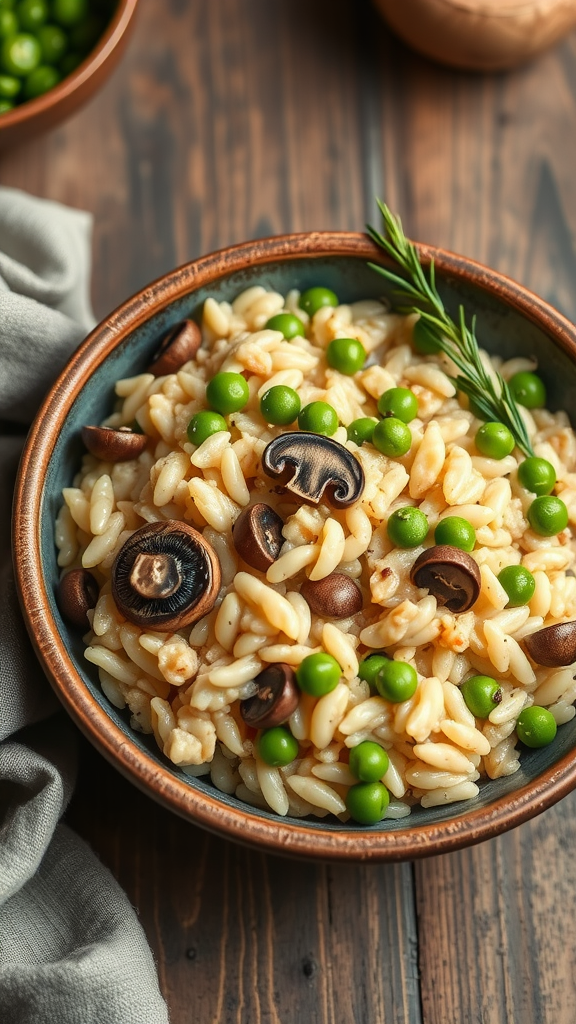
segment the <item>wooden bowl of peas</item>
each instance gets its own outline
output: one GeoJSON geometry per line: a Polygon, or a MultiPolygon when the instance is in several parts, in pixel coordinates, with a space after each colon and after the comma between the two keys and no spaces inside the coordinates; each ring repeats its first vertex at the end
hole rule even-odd
{"type": "Polygon", "coordinates": [[[53,127],[73,113],[95,93],[115,67],[125,47],[138,0],[0,0],[0,149],[5,149],[21,143],[53,127]]]}

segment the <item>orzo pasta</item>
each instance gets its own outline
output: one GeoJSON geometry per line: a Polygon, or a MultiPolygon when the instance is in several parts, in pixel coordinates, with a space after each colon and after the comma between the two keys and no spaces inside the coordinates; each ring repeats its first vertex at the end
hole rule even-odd
{"type": "MultiPolygon", "coordinates": [[[[340,305],[327,288],[281,295],[252,286],[231,303],[206,300],[199,346],[192,359],[162,377],[148,371],[116,383],[117,407],[103,425],[116,431],[109,459],[86,454],[72,487],[67,487],[56,527],[63,611],[78,601],[85,569],[98,585],[87,607],[86,659],[98,670],[103,691],[116,709],[128,708],[133,729],[152,734],[166,758],[193,776],[210,776],[216,789],[282,815],[353,818],[363,823],[406,816],[416,803],[427,807],[474,799],[483,780],[517,772],[522,742],[544,735],[541,708],[549,731],[575,717],[574,666],[538,664],[538,636],[543,629],[576,619],[575,549],[572,528],[576,521],[576,439],[565,413],[523,407],[522,413],[535,455],[552,473],[550,487],[532,481],[521,453],[480,421],[453,385],[454,368],[445,355],[417,352],[413,338],[416,317],[401,317],[373,299],[340,305]],[[202,615],[185,620],[147,616],[154,601],[133,567],[128,583],[141,586],[138,616],[119,601],[118,557],[142,536],[163,537],[163,524],[185,524],[209,551],[212,593],[202,615]],[[134,458],[121,437],[136,431],[148,440],[134,458]],[[281,448],[288,460],[273,477],[269,463],[281,448]],[[553,519],[563,502],[569,522],[553,519]],[[276,707],[275,716],[261,711],[267,699],[276,707]],[[366,806],[384,794],[376,814],[366,806]]],[[[505,377],[533,372],[533,362],[482,355],[487,364],[505,377]]],[[[139,555],[140,575],[160,571],[155,553],[139,555]]]]}

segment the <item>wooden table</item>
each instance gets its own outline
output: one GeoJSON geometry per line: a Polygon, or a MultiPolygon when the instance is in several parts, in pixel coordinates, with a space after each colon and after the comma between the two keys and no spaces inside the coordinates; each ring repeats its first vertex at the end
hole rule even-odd
{"type": "MultiPolygon", "coordinates": [[[[375,215],[374,195],[385,197],[413,237],[466,253],[520,280],[576,318],[576,37],[510,76],[481,77],[445,71],[412,54],[389,34],[367,0],[143,0],[135,36],[122,66],[99,96],[66,126],[0,161],[0,180],[94,212],[94,303],[102,316],[132,292],[180,262],[236,241],[291,230],[322,228],[359,229],[375,215]]],[[[209,836],[160,809],[130,786],[84,744],[81,780],[68,817],[108,864],[135,904],[158,961],[160,981],[175,1024],[504,1024],[575,1024],[575,796],[509,835],[458,854],[392,867],[322,867],[265,857],[209,836]]]]}

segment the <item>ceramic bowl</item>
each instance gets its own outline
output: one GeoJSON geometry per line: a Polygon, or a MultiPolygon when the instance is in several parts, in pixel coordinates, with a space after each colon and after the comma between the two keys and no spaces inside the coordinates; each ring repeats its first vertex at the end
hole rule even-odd
{"type": "Polygon", "coordinates": [[[105,31],[94,48],[78,68],[55,87],[36,99],[27,102],[0,117],[0,151],[23,143],[52,128],[70,116],[100,88],[115,68],[127,44],[138,0],[118,0],[116,9],[105,31]]]}
{"type": "Polygon", "coordinates": [[[395,32],[415,49],[436,61],[465,70],[492,72],[511,68],[532,58],[552,45],[576,25],[576,7],[572,0],[401,0],[373,0],[395,32]]]}
{"type": "MultiPolygon", "coordinates": [[[[152,738],[130,730],[127,713],[117,711],[101,693],[96,669],[84,660],[82,638],[62,620],[54,598],[58,574],[53,536],[62,487],[71,484],[82,454],[80,427],[100,421],[111,411],[116,379],[143,371],[166,328],[185,317],[199,317],[204,299],[209,296],[228,301],[255,282],[284,293],[320,283],[333,289],[343,302],[385,294],[385,281],[367,266],[367,259],[382,261],[382,255],[363,234],[313,233],[246,243],[197,260],[156,281],[123,305],[98,326],[76,352],[47,397],[30,433],[21,463],[14,510],[14,550],[18,586],[27,627],[46,674],[68,712],[95,747],[141,789],[168,808],[199,825],[233,839],[279,853],[328,860],[399,860],[447,851],[494,836],[540,812],[576,787],[576,719],[560,728],[555,742],[545,749],[522,752],[521,768],[514,776],[481,783],[480,796],[469,802],[430,809],[414,808],[410,817],[369,828],[330,820],[296,820],[257,810],[217,791],[208,781],[190,778],[163,757],[152,738]]],[[[552,409],[571,408],[576,380],[576,329],[556,311],[521,286],[471,261],[427,246],[418,247],[424,262],[434,258],[441,294],[454,313],[460,301],[477,314],[479,339],[485,347],[507,358],[524,352],[537,355],[552,409]]]]}

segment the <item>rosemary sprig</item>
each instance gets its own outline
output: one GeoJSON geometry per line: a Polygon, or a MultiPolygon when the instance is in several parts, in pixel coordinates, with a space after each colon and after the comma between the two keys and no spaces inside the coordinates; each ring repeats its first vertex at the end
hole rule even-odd
{"type": "Polygon", "coordinates": [[[468,327],[463,306],[459,307],[458,322],[454,321],[446,310],[436,287],[434,263],[431,261],[427,276],[420,262],[416,248],[405,236],[400,219],[392,214],[387,205],[378,200],[378,205],[383,217],[385,233],[380,233],[368,224],[367,231],[373,241],[387,253],[403,272],[403,276],[374,263],[368,264],[395,286],[395,291],[399,298],[396,308],[403,313],[419,313],[439,349],[451,359],[460,372],[453,380],[454,385],[468,396],[487,420],[504,423],[511,432],[517,445],[526,456],[534,455],[523,419],[506,381],[497,372],[493,378],[487,371],[482,361],[475,333],[475,316],[468,327]]]}

